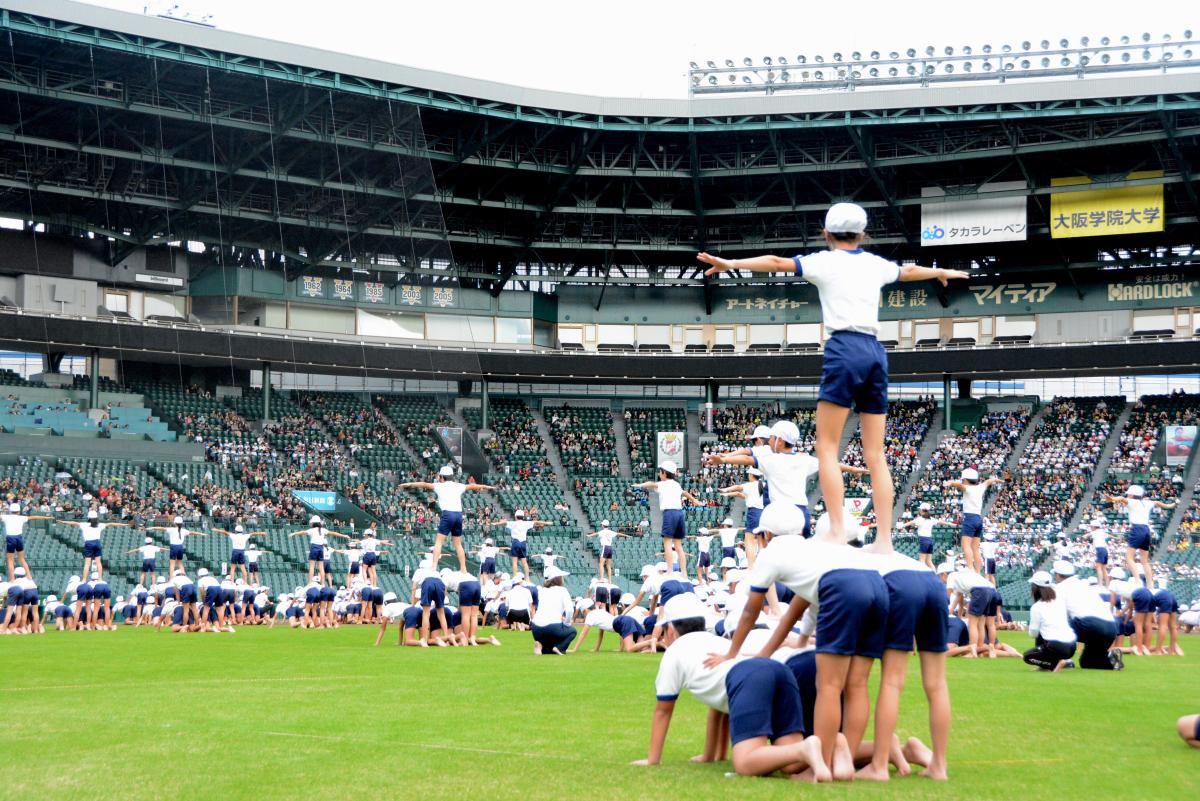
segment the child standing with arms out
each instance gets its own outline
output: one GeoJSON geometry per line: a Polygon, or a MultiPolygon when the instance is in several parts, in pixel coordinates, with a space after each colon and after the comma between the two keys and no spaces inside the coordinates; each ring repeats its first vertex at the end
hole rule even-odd
{"type": "Polygon", "coordinates": [[[815,285],[819,290],[826,337],[823,370],[816,416],[816,446],[821,490],[835,535],[844,538],[844,485],[837,446],[852,405],[860,415],[864,458],[870,473],[878,539],[891,537],[894,489],[883,446],[887,407],[888,371],[887,353],[878,341],[880,288],[894,282],[936,279],[944,285],[951,279],[968,279],[967,273],[939,268],[901,266],[863,250],[867,217],[865,209],[853,203],[837,203],[830,208],[825,219],[824,237],[829,250],[791,259],[768,255],[745,259],[725,259],[705,253],[698,254],[699,260],[711,266],[706,275],[741,269],[762,273],[791,272],[815,285]]]}

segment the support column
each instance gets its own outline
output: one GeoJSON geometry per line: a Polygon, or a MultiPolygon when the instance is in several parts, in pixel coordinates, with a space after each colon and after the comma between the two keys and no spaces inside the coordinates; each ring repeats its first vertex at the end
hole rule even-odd
{"type": "Polygon", "coordinates": [[[488,380],[481,380],[481,429],[485,430],[489,430],[490,409],[489,384],[488,380]]]}
{"type": "Polygon", "coordinates": [[[98,350],[92,350],[89,356],[90,393],[89,398],[89,408],[94,409],[98,407],[99,403],[99,382],[100,360],[98,350]]]}
{"type": "Polygon", "coordinates": [[[961,399],[970,399],[972,396],[972,379],[968,378],[957,378],[958,390],[958,397],[961,399]]]}
{"type": "Polygon", "coordinates": [[[944,429],[948,430],[953,428],[952,419],[952,403],[951,390],[953,378],[948,374],[944,374],[943,381],[944,429]]]}
{"type": "Polygon", "coordinates": [[[262,363],[262,392],[263,398],[262,415],[262,419],[264,423],[271,419],[271,366],[269,362],[262,363]]]}
{"type": "Polygon", "coordinates": [[[715,382],[708,382],[705,387],[705,398],[703,422],[703,427],[705,432],[710,434],[714,432],[714,409],[719,397],[719,385],[715,382]]]}

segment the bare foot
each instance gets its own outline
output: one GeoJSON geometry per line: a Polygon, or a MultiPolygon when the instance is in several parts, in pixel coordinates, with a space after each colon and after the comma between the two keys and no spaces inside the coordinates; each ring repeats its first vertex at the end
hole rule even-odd
{"type": "Polygon", "coordinates": [[[490,641],[493,646],[500,646],[502,643],[495,636],[491,636],[490,641]]]}
{"type": "Polygon", "coordinates": [[[419,640],[418,644],[419,646],[420,647],[425,648],[429,647],[428,642],[424,640],[419,640]]]}
{"type": "Polygon", "coordinates": [[[931,750],[921,741],[915,737],[910,737],[903,748],[903,754],[908,762],[924,767],[928,767],[932,763],[933,755],[931,750]]]}
{"type": "Polygon", "coordinates": [[[564,656],[565,654],[558,648],[553,646],[552,651],[553,653],[560,656],[564,656]]]}
{"type": "Polygon", "coordinates": [[[854,767],[853,758],[844,735],[839,734],[833,755],[832,778],[838,781],[851,781],[854,777],[854,767]]]}
{"type": "Polygon", "coordinates": [[[891,746],[889,750],[889,761],[896,766],[898,775],[901,776],[907,776],[911,774],[912,770],[900,744],[898,737],[893,734],[891,746]]]}
{"type": "Polygon", "coordinates": [[[542,646],[540,642],[535,641],[533,649],[533,653],[536,655],[542,655],[542,646]]]}
{"type": "Polygon", "coordinates": [[[811,768],[810,768],[789,777],[794,780],[801,781],[813,784],[818,783],[815,774],[811,768]]]}
{"type": "Polygon", "coordinates": [[[876,781],[885,782],[890,780],[890,776],[887,768],[878,769],[871,763],[858,770],[854,777],[856,781],[876,781]]]}
{"type": "MultiPolygon", "coordinates": [[[[824,761],[820,737],[812,736],[799,743],[799,750],[810,766],[809,770],[813,773],[816,782],[830,782],[833,778],[833,774],[824,761]]],[[[837,756],[835,751],[835,766],[837,761],[837,756]]]]}
{"type": "Polygon", "coordinates": [[[948,780],[947,768],[943,765],[936,766],[931,765],[923,770],[920,775],[925,778],[928,778],[933,780],[944,781],[948,780]]]}

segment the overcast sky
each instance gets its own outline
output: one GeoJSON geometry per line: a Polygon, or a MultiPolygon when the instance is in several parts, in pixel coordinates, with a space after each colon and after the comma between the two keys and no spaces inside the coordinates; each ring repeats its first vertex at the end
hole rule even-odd
{"type": "MultiPolygon", "coordinates": [[[[1157,42],[1165,32],[1178,40],[1186,28],[1200,30],[1200,13],[1185,11],[1192,4],[1180,2],[1080,2],[1076,0],[1001,0],[985,3],[942,0],[840,3],[798,0],[780,3],[697,0],[595,0],[424,1],[344,0],[328,3],[305,0],[180,0],[178,14],[188,10],[196,18],[208,13],[222,29],[385,60],[401,64],[532,87],[610,96],[679,97],[687,94],[686,72],[689,61],[773,57],[878,50],[993,44],[1068,38],[1152,34],[1157,42]]],[[[176,3],[141,0],[89,0],[95,4],[139,13],[165,11],[176,3]]]]}

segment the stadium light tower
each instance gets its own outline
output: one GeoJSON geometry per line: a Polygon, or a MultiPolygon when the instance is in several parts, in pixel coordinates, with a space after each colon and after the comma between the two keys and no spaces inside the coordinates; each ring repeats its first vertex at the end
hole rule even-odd
{"type": "Polygon", "coordinates": [[[835,52],[827,59],[822,53],[814,56],[798,55],[789,67],[787,57],[742,58],[740,65],[726,58],[723,67],[709,60],[703,68],[692,62],[688,77],[690,95],[729,94],[774,94],[782,92],[848,91],[900,85],[926,86],[954,82],[1005,82],[1019,80],[1079,78],[1116,73],[1200,71],[1200,43],[1189,28],[1178,39],[1167,33],[1156,38],[1147,32],[1134,36],[1069,39],[1022,41],[1018,47],[985,43],[980,45],[907,47],[904,51],[835,52]]]}

